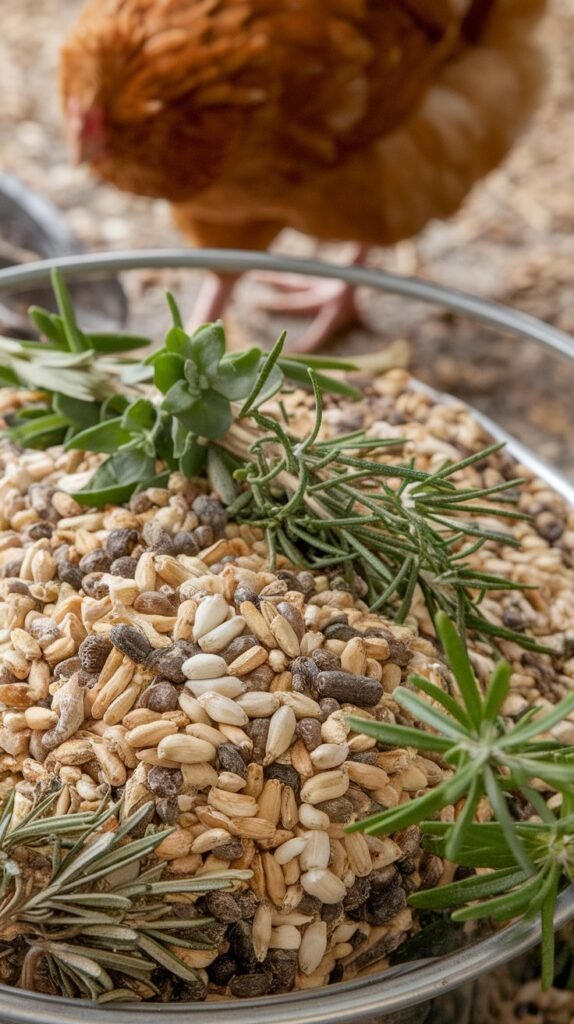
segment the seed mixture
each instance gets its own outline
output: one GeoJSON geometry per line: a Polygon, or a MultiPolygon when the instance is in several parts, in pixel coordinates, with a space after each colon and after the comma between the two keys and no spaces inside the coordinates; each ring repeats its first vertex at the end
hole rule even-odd
{"type": "MultiPolygon", "coordinates": [[[[168,864],[165,877],[176,879],[233,868],[251,870],[251,879],[203,896],[169,896],[175,914],[208,916],[211,948],[178,950],[185,963],[199,971],[193,998],[245,997],[315,987],[385,967],[392,952],[420,926],[406,899],[411,892],[453,879],[455,867],[422,850],[415,825],[389,837],[345,833],[346,824],[408,800],[441,782],[449,770],[438,757],[420,756],[416,749],[386,749],[347,725],[348,715],[409,724],[392,693],[414,671],[447,690],[452,679],[437,648],[422,594],[402,626],[368,611],[360,578],[349,584],[336,568],[321,575],[295,569],[280,556],[275,572],[269,571],[266,543],[256,530],[229,521],[219,500],[174,473],[167,488],[150,488],[134,496],[128,506],[87,512],[62,487],[95,463],[82,452],[20,452],[6,444],[1,450],[0,620],[0,766],[2,794],[16,787],[21,814],[37,792],[58,783],[57,814],[94,810],[121,797],[123,818],[152,799],[148,827],[172,827],[155,854],[168,864]]],[[[516,719],[533,701],[549,707],[572,688],[574,657],[569,657],[574,623],[574,515],[547,485],[526,473],[518,507],[533,518],[508,526],[522,542],[519,550],[487,542],[474,556],[478,567],[536,588],[488,595],[481,606],[490,617],[566,652],[561,658],[529,652],[504,640],[499,647],[513,666],[512,689],[502,713],[516,719]]],[[[332,400],[323,417],[327,436],[366,426],[372,435],[408,437],[402,456],[411,456],[425,470],[484,448],[484,432],[463,407],[443,405],[409,387],[407,374],[394,370],[367,386],[365,402],[350,406],[332,400]]],[[[489,486],[517,475],[515,461],[503,452],[463,471],[465,485],[489,486]]],[[[478,680],[486,680],[495,662],[490,646],[476,640],[470,650],[478,680]]],[[[300,430],[312,416],[312,399],[296,393],[300,430]]],[[[556,725],[555,737],[574,743],[574,721],[556,725]]],[[[458,808],[448,807],[441,816],[452,821],[458,808]]],[[[159,989],[176,996],[165,979],[159,989]]]]}

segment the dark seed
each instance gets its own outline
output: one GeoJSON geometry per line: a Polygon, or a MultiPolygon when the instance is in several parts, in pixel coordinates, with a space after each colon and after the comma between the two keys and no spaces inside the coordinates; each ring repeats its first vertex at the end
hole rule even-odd
{"type": "Polygon", "coordinates": [[[216,539],[223,535],[227,521],[227,515],[223,506],[220,501],[215,498],[205,495],[199,495],[192,504],[192,510],[197,516],[200,524],[210,526],[216,539]]]}
{"type": "Polygon", "coordinates": [[[365,817],[372,813],[374,813],[372,809],[372,800],[365,791],[355,784],[351,783],[348,788],[345,796],[352,804],[357,817],[365,817]]]}
{"type": "Polygon", "coordinates": [[[303,592],[306,599],[307,599],[313,595],[315,591],[315,578],[311,572],[305,570],[297,574],[297,578],[299,585],[299,589],[303,592]]]}
{"type": "Polygon", "coordinates": [[[305,892],[297,907],[298,911],[306,915],[315,917],[319,915],[323,906],[320,900],[306,893],[305,892]]]}
{"type": "Polygon", "coordinates": [[[371,750],[348,755],[348,760],[358,763],[373,765],[377,765],[377,756],[375,752],[371,750]]]}
{"type": "Polygon", "coordinates": [[[325,812],[332,822],[345,823],[352,820],[354,813],[353,803],[344,797],[339,797],[334,799],[328,800],[317,804],[317,808],[325,812]]]}
{"type": "Polygon", "coordinates": [[[405,633],[404,637],[398,638],[396,634],[390,629],[382,625],[375,627],[369,628],[364,631],[364,636],[368,637],[372,636],[385,638],[389,645],[389,660],[403,666],[407,665],[410,659],[410,651],[414,636],[410,637],[405,633]]]}
{"type": "Polygon", "coordinates": [[[133,606],[135,611],[144,614],[150,614],[166,616],[173,616],[174,612],[174,606],[169,596],[161,592],[156,592],[150,591],[141,593],[136,598],[133,606]]]}
{"type": "Polygon", "coordinates": [[[265,755],[267,738],[269,730],[269,719],[253,719],[244,727],[244,731],[248,734],[253,743],[253,749],[252,758],[253,762],[261,764],[263,762],[265,755]]]}
{"type": "Polygon", "coordinates": [[[230,743],[223,743],[218,746],[217,753],[220,769],[226,771],[231,772],[238,775],[242,778],[246,778],[247,772],[246,764],[238,747],[230,743]]]}
{"type": "Polygon", "coordinates": [[[130,556],[123,556],[116,559],[111,563],[110,572],[112,575],[134,579],[138,563],[137,559],[130,556]]]}
{"type": "Polygon", "coordinates": [[[30,596],[29,586],[22,580],[14,579],[7,585],[6,589],[8,594],[19,594],[25,596],[30,596]]]}
{"type": "Polygon", "coordinates": [[[336,984],[340,982],[343,978],[344,969],[342,964],[339,960],[335,965],[329,975],[328,984],[336,984]]]}
{"type": "Polygon", "coordinates": [[[78,591],[82,588],[83,578],[83,574],[79,566],[65,560],[57,563],[57,571],[59,579],[63,582],[68,584],[78,591]]]}
{"type": "Polygon", "coordinates": [[[40,483],[32,483],[28,490],[28,500],[31,506],[38,515],[43,519],[54,518],[57,513],[52,504],[52,497],[57,491],[49,485],[40,483]]]}
{"type": "Polygon", "coordinates": [[[306,630],[304,619],[299,609],[289,602],[282,601],[277,604],[277,610],[287,621],[291,626],[300,641],[305,634],[306,630]]]}
{"type": "Polygon", "coordinates": [[[321,671],[318,680],[318,692],[320,697],[333,697],[340,701],[353,704],[362,707],[374,706],[379,702],[383,693],[383,687],[379,682],[371,678],[341,671],[321,671]]]}
{"type": "Polygon", "coordinates": [[[227,923],[233,923],[241,920],[241,912],[233,896],[228,893],[219,891],[215,891],[208,894],[206,898],[206,904],[209,914],[218,920],[227,923]]]}
{"type": "Polygon", "coordinates": [[[79,566],[84,575],[95,572],[101,573],[108,572],[112,561],[108,554],[102,548],[98,548],[82,556],[79,566]]]}
{"type": "Polygon", "coordinates": [[[337,904],[326,904],[323,906],[321,916],[323,921],[330,923],[336,921],[338,917],[342,915],[343,911],[343,906],[341,902],[337,904]]]}
{"type": "Polygon", "coordinates": [[[276,574],[277,578],[287,583],[288,589],[291,591],[297,591],[301,593],[306,593],[296,574],[288,570],[279,570],[276,574]]]}
{"type": "Polygon", "coordinates": [[[172,554],[174,546],[172,536],[156,520],[152,519],[147,521],[144,526],[142,532],[143,539],[149,549],[159,554],[172,554]]]}
{"type": "Polygon", "coordinates": [[[235,659],[250,649],[259,645],[259,641],[251,635],[235,637],[221,653],[221,655],[229,666],[235,659]]]}
{"type": "Polygon", "coordinates": [[[22,564],[22,560],[16,559],[5,564],[2,570],[2,574],[4,578],[18,577],[21,569],[22,564]]]}
{"type": "Polygon", "coordinates": [[[55,622],[47,617],[41,617],[33,621],[29,627],[29,631],[34,638],[40,641],[48,643],[60,638],[62,635],[61,631],[55,622]]]}
{"type": "Polygon", "coordinates": [[[78,650],[78,655],[82,668],[91,673],[97,673],[102,669],[112,649],[112,644],[108,638],[100,634],[93,633],[86,637],[82,642],[78,650]]]}
{"type": "Polygon", "coordinates": [[[213,961],[206,969],[210,982],[214,985],[220,987],[226,987],[233,976],[235,975],[237,967],[236,960],[228,954],[222,954],[213,961]]]}
{"type": "Polygon", "coordinates": [[[100,672],[89,672],[83,668],[78,673],[78,680],[79,684],[88,690],[93,688],[99,681],[100,672]]]}
{"type": "Polygon", "coordinates": [[[167,647],[154,650],[149,655],[146,662],[146,667],[154,671],[157,675],[167,679],[174,683],[184,683],[186,678],[182,670],[182,665],[186,661],[188,656],[182,648],[175,643],[167,647]]]}
{"type": "Polygon", "coordinates": [[[543,511],[536,517],[534,522],[535,528],[539,535],[551,544],[559,540],[563,533],[565,528],[565,523],[549,511],[543,511]]]}
{"type": "Polygon", "coordinates": [[[258,606],[259,597],[252,589],[245,585],[240,584],[236,589],[233,596],[234,603],[237,605],[247,601],[252,603],[258,606]]]}
{"type": "Polygon", "coordinates": [[[174,994],[174,1001],[179,1002],[187,1002],[194,1003],[205,1000],[207,996],[207,985],[198,973],[195,977],[184,982],[178,982],[175,987],[174,994]]]}
{"type": "Polygon", "coordinates": [[[197,554],[199,550],[199,546],[192,532],[190,531],[180,531],[174,536],[172,545],[174,555],[184,554],[183,555],[193,556],[197,554]]]}
{"type": "Polygon", "coordinates": [[[273,679],[275,674],[268,664],[263,664],[242,678],[246,687],[246,692],[257,691],[267,691],[273,679]]]}
{"type": "Polygon", "coordinates": [[[148,495],[144,492],[139,492],[132,496],[129,502],[130,511],[137,515],[140,515],[150,510],[154,506],[148,495]]]}
{"type": "Polygon", "coordinates": [[[293,789],[297,795],[300,787],[300,779],[299,775],[295,769],[288,765],[283,765],[278,763],[274,763],[265,767],[263,776],[267,779],[276,779],[293,789]]]}
{"type": "Polygon", "coordinates": [[[343,901],[343,907],[346,912],[355,910],[363,905],[370,896],[371,886],[368,878],[361,877],[356,879],[352,886],[348,889],[343,901]]]}
{"type": "Polygon", "coordinates": [[[183,777],[182,772],[178,769],[167,768],[160,766],[152,766],[149,770],[147,776],[147,786],[157,797],[166,798],[176,797],[183,785],[183,777]]]}
{"type": "Polygon", "coordinates": [[[324,698],[318,701],[321,709],[321,716],[320,721],[323,722],[332,714],[340,709],[340,703],[334,698],[324,698]]]}
{"type": "Polygon", "coordinates": [[[201,649],[199,645],[187,640],[180,639],[175,641],[175,645],[184,653],[186,659],[196,655],[196,654],[201,653],[201,649]]]}
{"type": "Polygon", "coordinates": [[[258,906],[258,900],[254,893],[250,890],[246,890],[246,891],[234,893],[234,897],[237,903],[240,908],[241,914],[243,920],[251,920],[254,916],[258,906]]]}
{"type": "Polygon", "coordinates": [[[315,749],[322,743],[321,728],[321,724],[317,719],[307,718],[303,718],[298,721],[296,728],[296,734],[302,741],[309,752],[315,749]]]}
{"type": "Polygon", "coordinates": [[[232,861],[239,859],[244,854],[244,846],[242,840],[236,837],[221,845],[213,848],[213,854],[217,857],[223,860],[232,861]]]}
{"type": "Polygon", "coordinates": [[[292,950],[285,950],[277,949],[269,952],[263,966],[267,970],[272,974],[273,982],[271,992],[276,993],[289,991],[293,988],[297,967],[297,952],[292,950]]]}
{"type": "Polygon", "coordinates": [[[313,660],[321,672],[340,670],[340,659],[330,650],[322,648],[318,648],[313,652],[312,657],[313,660]]]}
{"type": "Polygon", "coordinates": [[[400,848],[404,856],[410,857],[416,854],[420,848],[421,836],[421,831],[419,827],[415,825],[411,825],[393,834],[393,838],[400,848]]]}
{"type": "Polygon", "coordinates": [[[144,633],[136,627],[127,625],[118,625],[112,627],[109,636],[113,645],[134,662],[142,664],[148,659],[152,651],[152,647],[144,633]]]}
{"type": "Polygon", "coordinates": [[[178,707],[178,692],[170,682],[162,681],[158,683],[148,687],[139,698],[137,706],[145,708],[158,713],[162,713],[176,710],[178,707]]]}
{"type": "Polygon", "coordinates": [[[406,933],[397,931],[385,934],[381,939],[362,954],[354,961],[354,966],[359,970],[366,969],[391,953],[403,942],[406,933]]]}
{"type": "Polygon", "coordinates": [[[81,668],[81,663],[79,657],[71,657],[60,662],[54,669],[54,679],[63,678],[68,678],[81,668]]]}
{"type": "Polygon", "coordinates": [[[367,904],[367,921],[372,924],[379,925],[387,924],[405,907],[407,902],[405,893],[398,881],[398,875],[385,888],[379,888],[371,878],[372,889],[367,904]]]}
{"type": "Polygon", "coordinates": [[[180,813],[178,803],[176,797],[168,797],[166,798],[162,798],[156,801],[156,811],[160,820],[169,825],[176,825],[180,813]]]}
{"type": "Polygon", "coordinates": [[[135,529],[127,528],[118,528],[112,530],[109,534],[106,540],[106,552],[113,561],[119,558],[130,555],[138,540],[138,534],[135,529]]]}
{"type": "Polygon", "coordinates": [[[326,638],[347,641],[361,635],[360,631],[357,630],[347,624],[337,622],[326,625],[322,631],[326,638]]]}
{"type": "Polygon", "coordinates": [[[82,582],[82,588],[87,596],[99,600],[107,596],[109,591],[108,584],[103,579],[103,573],[100,572],[84,575],[82,582]]]}
{"type": "Polygon", "coordinates": [[[262,972],[236,976],[232,979],[229,987],[231,994],[239,998],[261,996],[265,995],[271,990],[273,983],[273,978],[271,974],[267,972],[262,972]]]}
{"type": "Polygon", "coordinates": [[[211,545],[214,541],[214,536],[212,528],[207,525],[201,525],[193,530],[193,536],[199,551],[211,545]]]}
{"type": "Polygon", "coordinates": [[[231,951],[243,967],[255,966],[256,962],[256,956],[253,945],[252,936],[252,926],[245,920],[239,920],[231,926],[228,932],[228,937],[231,951]]]}
{"type": "Polygon", "coordinates": [[[52,536],[54,528],[51,524],[44,522],[39,522],[31,525],[26,531],[28,538],[32,541],[36,541],[45,538],[49,538],[52,536]]]}

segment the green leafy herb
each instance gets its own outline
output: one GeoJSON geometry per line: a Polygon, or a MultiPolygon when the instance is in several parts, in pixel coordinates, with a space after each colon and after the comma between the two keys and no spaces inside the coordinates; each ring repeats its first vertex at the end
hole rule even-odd
{"type": "Polygon", "coordinates": [[[474,876],[428,892],[416,893],[411,899],[412,905],[429,910],[478,902],[455,913],[457,922],[482,917],[506,920],[519,915],[542,913],[545,982],[552,978],[553,916],[559,884],[563,875],[574,881],[574,773],[571,757],[563,743],[541,738],[574,711],[574,692],[543,715],[535,706],[510,728],[502,717],[502,708],[509,691],[510,665],[500,660],[483,695],[480,690],[464,645],[448,617],[440,611],[434,621],[458,689],[457,699],[423,677],[410,676],[411,689],[400,686],[393,691],[393,698],[416,724],[411,727],[349,717],[351,728],[375,738],[380,744],[413,747],[439,754],[446,765],[455,770],[444,782],[396,808],[386,810],[348,827],[347,831],[386,835],[411,825],[421,825],[430,850],[462,866],[494,868],[492,873],[474,876]],[[531,803],[541,822],[516,823],[507,798],[517,792],[531,803]],[[442,809],[465,799],[454,824],[428,821],[442,809]],[[561,793],[563,816],[557,820],[541,795],[540,785],[550,793],[561,793]],[[486,797],[496,820],[488,823],[473,823],[480,801],[486,797]]]}
{"type": "Polygon", "coordinates": [[[170,881],[161,880],[166,864],[152,855],[171,830],[149,830],[140,839],[132,837],[149,815],[148,803],[122,821],[120,805],[111,805],[105,810],[54,817],[52,813],[58,791],[39,799],[15,824],[13,794],[0,815],[0,946],[21,954],[20,986],[38,990],[38,970],[43,961],[62,993],[107,1002],[126,998],[125,984],[132,999],[154,994],[153,973],[160,965],[185,982],[198,982],[196,972],[186,964],[182,951],[209,948],[211,944],[200,930],[212,920],[194,915],[191,907],[188,919],[170,913],[170,898],[228,888],[252,875],[250,871],[230,870],[170,881]],[[35,850],[38,867],[31,873],[25,867],[35,850]]]}
{"type": "Polygon", "coordinates": [[[337,567],[350,587],[357,573],[367,582],[369,606],[404,621],[416,593],[421,592],[432,616],[440,609],[455,620],[460,630],[475,629],[482,637],[512,640],[531,650],[547,650],[527,634],[514,631],[490,620],[480,607],[483,594],[499,589],[520,589],[517,584],[473,568],[470,558],[487,540],[516,545],[511,533],[493,528],[490,522],[520,519],[514,500],[517,479],[491,487],[467,488],[455,485],[457,474],[499,450],[497,445],[428,474],[400,460],[401,439],[373,440],[360,431],[328,441],[321,440],[322,410],[327,392],[358,397],[356,389],[325,371],[353,366],[324,357],[283,356],[284,334],[268,354],[255,347],[241,353],[226,353],[222,324],[205,324],[189,335],[173,296],[167,296],[173,322],[162,346],[138,364],[115,356],[145,342],[140,337],[84,334],[78,326],[62,275],[53,274],[59,310],[56,315],[35,308],[30,314],[49,340],[44,344],[4,340],[0,347],[0,376],[7,385],[16,382],[38,389],[32,421],[22,409],[11,418],[10,431],[15,442],[38,447],[64,441],[67,447],[110,455],[76,497],[83,504],[95,506],[127,500],[135,490],[150,486],[163,471],[178,468],[187,478],[207,471],[213,486],[238,520],[262,529],[268,541],[271,566],[280,553],[294,563],[320,569],[337,567]],[[313,389],[317,419],[303,440],[261,407],[290,384],[313,389]]]}

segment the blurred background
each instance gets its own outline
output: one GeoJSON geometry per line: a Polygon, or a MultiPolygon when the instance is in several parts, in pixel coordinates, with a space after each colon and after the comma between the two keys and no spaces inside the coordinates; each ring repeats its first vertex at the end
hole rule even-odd
{"type": "MultiPolygon", "coordinates": [[[[549,57],[550,75],[546,98],[531,127],[502,168],[480,183],[457,216],[447,223],[434,223],[418,238],[391,249],[374,251],[369,261],[394,272],[419,275],[521,308],[574,334],[574,0],[553,0],[542,34],[549,57]]],[[[68,166],[56,86],[57,55],[64,34],[82,6],[82,0],[2,0],[1,7],[0,62],[3,85],[0,96],[0,167],[57,204],[72,230],[89,249],[124,249],[185,244],[171,224],[167,204],[134,198],[95,182],[86,169],[68,166]]],[[[572,447],[574,369],[530,344],[504,338],[470,321],[424,306],[366,292],[359,297],[372,330],[356,329],[334,343],[334,353],[367,352],[387,347],[391,361],[403,359],[408,350],[409,365],[418,376],[473,403],[574,479],[574,451],[572,447]],[[392,345],[403,338],[407,346],[392,345]]],[[[161,288],[167,285],[176,291],[186,309],[191,307],[198,275],[174,271],[138,273],[125,280],[130,306],[130,327],[160,335],[166,321],[161,288]]],[[[233,312],[233,327],[239,339],[271,340],[278,325],[256,308],[258,286],[246,279],[240,286],[233,312]]],[[[277,246],[284,252],[311,253],[311,242],[287,232],[277,246]]],[[[344,259],[344,248],[323,246],[320,254],[335,261],[344,259]]],[[[296,322],[290,335],[295,338],[301,327],[296,322]]]]}

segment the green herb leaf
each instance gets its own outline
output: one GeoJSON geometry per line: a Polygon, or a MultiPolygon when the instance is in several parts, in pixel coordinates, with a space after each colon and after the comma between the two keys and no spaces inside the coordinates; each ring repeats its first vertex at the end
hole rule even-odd
{"type": "Polygon", "coordinates": [[[71,449],[95,452],[110,453],[116,452],[120,448],[132,440],[132,433],[124,427],[122,416],[114,419],[106,420],[75,435],[66,445],[67,450],[71,449]]]}

